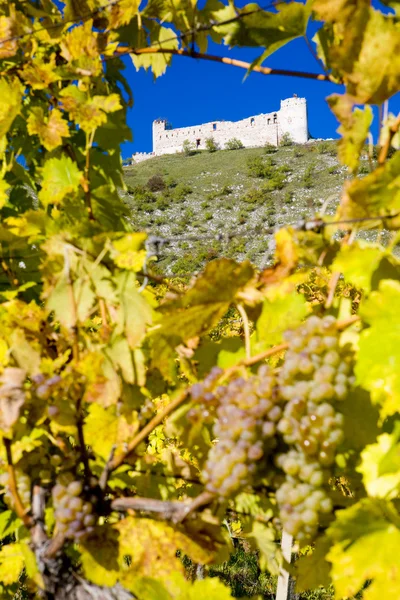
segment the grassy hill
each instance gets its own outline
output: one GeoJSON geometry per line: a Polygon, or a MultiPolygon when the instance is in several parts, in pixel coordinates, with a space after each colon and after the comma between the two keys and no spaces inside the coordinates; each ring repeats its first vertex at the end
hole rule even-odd
{"type": "Polygon", "coordinates": [[[203,152],[188,156],[182,154],[162,156],[125,168],[125,178],[128,188],[123,199],[129,205],[133,226],[174,240],[163,247],[157,269],[166,274],[184,274],[198,270],[204,262],[220,255],[232,257],[241,260],[248,258],[260,267],[269,263],[271,256],[269,245],[271,234],[262,234],[262,229],[293,223],[311,216],[325,204],[327,215],[335,211],[344,179],[348,176],[345,168],[339,165],[336,155],[336,141],[323,141],[300,146],[294,145],[281,147],[277,149],[271,147],[234,150],[219,150],[213,153],[203,152]],[[215,240],[184,241],[179,238],[191,236],[215,235],[215,240]],[[219,234],[234,233],[232,238],[224,242],[217,239],[219,234]]]}

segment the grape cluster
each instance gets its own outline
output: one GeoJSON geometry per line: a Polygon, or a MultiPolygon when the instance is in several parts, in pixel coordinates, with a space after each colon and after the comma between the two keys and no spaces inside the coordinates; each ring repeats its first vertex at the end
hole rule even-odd
{"type": "Polygon", "coordinates": [[[53,391],[58,385],[61,381],[61,378],[58,374],[48,379],[41,373],[32,376],[32,382],[35,387],[35,392],[38,398],[43,400],[47,400],[51,395],[53,391]]]}
{"type": "Polygon", "coordinates": [[[239,378],[229,383],[220,393],[216,413],[217,419],[213,429],[214,436],[218,441],[210,450],[203,473],[207,490],[225,498],[236,492],[249,483],[256,468],[256,462],[262,458],[266,450],[272,448],[275,441],[276,425],[282,415],[282,410],[279,404],[279,398],[275,391],[276,381],[273,372],[264,364],[259,370],[257,375],[246,380],[239,378]]]}
{"type": "MultiPolygon", "coordinates": [[[[19,495],[22,503],[25,507],[29,507],[31,503],[31,481],[28,475],[27,475],[19,469],[15,469],[15,473],[16,483],[19,495]]],[[[9,473],[2,473],[0,476],[0,484],[4,489],[4,500],[7,505],[11,509],[15,509],[14,501],[13,497],[10,491],[9,484],[9,473]]]]}
{"type": "Polygon", "coordinates": [[[295,448],[277,457],[276,464],[285,472],[286,480],[278,490],[276,496],[283,525],[286,530],[301,540],[315,535],[320,513],[329,513],[333,508],[327,493],[326,483],[329,478],[329,469],[334,463],[337,448],[343,440],[343,415],[336,409],[345,398],[354,382],[352,374],[352,355],[339,348],[339,336],[334,317],[320,318],[311,315],[304,324],[295,330],[286,332],[285,336],[289,346],[282,368],[278,377],[280,392],[286,402],[282,417],[278,424],[278,430],[286,444],[295,448]]]}
{"type": "Polygon", "coordinates": [[[215,388],[217,382],[223,372],[219,367],[213,367],[205,379],[201,382],[195,384],[191,387],[190,392],[191,398],[195,401],[196,405],[188,411],[187,418],[193,423],[201,420],[206,423],[211,423],[214,421],[217,407],[219,403],[220,396],[226,392],[226,386],[218,386],[215,388]]]}
{"type": "Polygon", "coordinates": [[[83,489],[83,485],[81,481],[76,480],[65,485],[58,483],[53,487],[52,494],[55,511],[56,526],[57,532],[64,534],[64,536],[77,542],[84,540],[93,533],[96,522],[96,518],[93,512],[93,504],[82,497],[83,489]]]}

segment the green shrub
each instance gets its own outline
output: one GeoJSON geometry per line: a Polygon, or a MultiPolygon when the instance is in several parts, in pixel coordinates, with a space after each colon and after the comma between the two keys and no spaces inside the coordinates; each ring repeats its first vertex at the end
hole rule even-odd
{"type": "Polygon", "coordinates": [[[170,199],[168,196],[162,195],[157,199],[156,204],[156,208],[162,211],[166,210],[170,205],[170,199]]]}
{"type": "Polygon", "coordinates": [[[232,138],[226,142],[225,147],[228,150],[236,150],[244,148],[244,146],[240,139],[234,138],[232,138]]]}
{"type": "Polygon", "coordinates": [[[195,144],[187,139],[183,141],[182,150],[182,151],[185,156],[191,156],[195,154],[197,152],[195,144]]]}
{"type": "Polygon", "coordinates": [[[267,196],[265,190],[262,188],[251,188],[246,194],[243,198],[242,197],[243,202],[250,204],[257,204],[255,205],[263,204],[266,200],[267,196]]]}
{"type": "Polygon", "coordinates": [[[328,168],[328,173],[334,175],[339,173],[339,169],[338,166],[335,165],[328,168]]]}
{"type": "Polygon", "coordinates": [[[292,203],[293,199],[293,192],[289,191],[287,191],[284,196],[283,199],[283,203],[288,204],[292,203]]]}
{"type": "Polygon", "coordinates": [[[289,133],[287,132],[285,133],[284,133],[280,140],[280,146],[286,147],[291,146],[294,144],[294,143],[289,133]]]}
{"type": "Polygon", "coordinates": [[[175,188],[178,184],[178,183],[172,176],[168,176],[165,180],[165,184],[167,187],[168,188],[175,188]]]}
{"type": "Polygon", "coordinates": [[[361,162],[359,166],[358,173],[359,174],[361,175],[368,174],[370,171],[369,165],[366,163],[361,162]]]}
{"type": "Polygon", "coordinates": [[[206,220],[212,220],[213,218],[213,213],[208,211],[209,212],[205,212],[204,216],[206,220]]]}
{"type": "Polygon", "coordinates": [[[305,172],[302,179],[304,185],[307,189],[312,188],[314,184],[313,177],[315,164],[310,164],[305,171],[305,172]]]}
{"type": "Polygon", "coordinates": [[[228,195],[233,193],[233,189],[228,185],[224,185],[221,191],[221,195],[228,195]]]}
{"type": "Polygon", "coordinates": [[[263,186],[264,191],[267,192],[278,190],[282,189],[285,185],[286,183],[286,179],[285,174],[282,173],[277,170],[272,175],[265,183],[263,186]]]}
{"type": "Polygon", "coordinates": [[[205,142],[206,150],[211,153],[215,152],[220,149],[219,148],[218,144],[215,141],[213,137],[210,137],[205,140],[205,142]]]}
{"type": "Polygon", "coordinates": [[[165,182],[163,178],[160,174],[155,174],[148,179],[147,183],[147,187],[150,191],[155,192],[164,190],[166,186],[165,182]]]}
{"type": "Polygon", "coordinates": [[[316,146],[317,152],[320,154],[328,154],[330,149],[330,145],[329,142],[325,141],[322,141],[316,144],[316,146]]]}
{"type": "Polygon", "coordinates": [[[264,147],[264,152],[267,154],[272,154],[276,152],[277,152],[278,148],[272,144],[268,143],[266,143],[264,147]]]}
{"type": "Polygon", "coordinates": [[[172,196],[174,200],[178,202],[183,201],[186,197],[188,195],[192,193],[193,191],[191,187],[187,184],[183,183],[179,183],[175,188],[172,193],[172,196]]]}
{"type": "Polygon", "coordinates": [[[270,175],[271,167],[263,161],[262,157],[256,156],[258,157],[249,158],[247,162],[247,167],[248,175],[252,177],[264,178],[270,175]]]}

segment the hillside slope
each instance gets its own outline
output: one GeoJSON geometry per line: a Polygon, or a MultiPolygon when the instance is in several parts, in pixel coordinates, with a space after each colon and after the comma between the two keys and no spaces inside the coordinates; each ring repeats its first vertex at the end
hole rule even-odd
{"type": "Polygon", "coordinates": [[[327,214],[334,213],[344,179],[348,176],[345,168],[339,165],[336,155],[336,142],[324,141],[301,146],[231,150],[221,150],[212,153],[202,152],[191,156],[179,155],[168,155],[152,159],[125,169],[125,178],[129,191],[123,195],[130,209],[132,222],[136,227],[173,240],[162,248],[157,269],[167,274],[183,274],[197,270],[205,261],[220,255],[230,256],[241,260],[248,258],[260,267],[268,264],[271,256],[269,245],[271,234],[262,234],[262,229],[294,223],[311,216],[325,204],[327,214]],[[180,237],[215,235],[215,240],[185,241],[180,237]],[[229,240],[219,241],[227,233],[233,235],[229,240]]]}

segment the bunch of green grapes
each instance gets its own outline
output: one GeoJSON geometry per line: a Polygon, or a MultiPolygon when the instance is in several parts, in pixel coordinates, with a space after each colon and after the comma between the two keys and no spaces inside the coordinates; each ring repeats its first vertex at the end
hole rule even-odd
{"type": "Polygon", "coordinates": [[[205,379],[201,382],[194,384],[190,389],[190,396],[196,405],[188,411],[187,418],[192,422],[196,422],[200,420],[206,423],[211,423],[214,421],[217,407],[219,403],[220,396],[225,392],[226,388],[225,386],[216,386],[216,384],[223,372],[219,367],[213,367],[205,379]]]}
{"type": "Polygon", "coordinates": [[[335,319],[329,316],[322,318],[311,316],[301,326],[284,334],[289,347],[278,377],[280,392],[286,403],[277,428],[284,441],[294,449],[277,457],[276,463],[286,474],[285,482],[278,488],[276,496],[284,529],[301,540],[313,537],[317,531],[319,516],[332,510],[327,484],[338,447],[344,439],[343,427],[344,419],[339,407],[354,383],[351,354],[339,347],[339,335],[335,319]]]}
{"type": "MultiPolygon", "coordinates": [[[[15,474],[17,489],[22,503],[25,508],[30,507],[31,501],[31,480],[29,476],[19,469],[15,469],[15,474]]],[[[9,482],[9,474],[6,472],[0,475],[0,484],[3,488],[4,496],[4,500],[7,505],[10,509],[14,509],[15,506],[13,497],[10,491],[9,482]]]]}
{"type": "Polygon", "coordinates": [[[93,513],[93,503],[84,499],[83,494],[83,485],[80,480],[70,481],[67,485],[57,483],[52,490],[53,503],[55,511],[56,529],[58,533],[62,533],[65,537],[73,540],[77,542],[84,540],[93,533],[96,522],[96,517],[93,513]]]}
{"type": "Polygon", "coordinates": [[[282,415],[282,410],[279,404],[279,397],[276,393],[276,381],[273,372],[264,364],[258,371],[257,375],[246,380],[239,378],[230,382],[220,394],[216,415],[217,419],[213,429],[213,433],[218,442],[210,449],[203,473],[207,490],[220,496],[227,497],[237,492],[249,483],[256,469],[256,462],[262,458],[266,450],[273,448],[275,441],[276,425],[282,415]]]}

